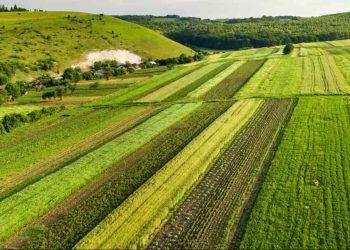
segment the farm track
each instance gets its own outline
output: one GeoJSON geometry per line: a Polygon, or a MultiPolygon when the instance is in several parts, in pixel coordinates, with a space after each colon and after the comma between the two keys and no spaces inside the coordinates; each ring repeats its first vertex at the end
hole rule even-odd
{"type": "Polygon", "coordinates": [[[153,249],[204,249],[227,248],[229,245],[234,233],[237,229],[238,222],[243,213],[245,213],[245,205],[260,176],[267,161],[271,160],[270,151],[277,142],[275,140],[282,131],[283,126],[288,121],[295,102],[288,100],[268,100],[256,115],[236,138],[227,150],[206,175],[190,195],[168,221],[157,235],[148,248],[153,249]]]}
{"type": "Polygon", "coordinates": [[[123,120],[118,122],[107,128],[91,136],[76,143],[72,146],[57,153],[46,159],[20,171],[6,179],[6,183],[13,184],[11,183],[16,183],[16,185],[6,185],[7,189],[1,189],[0,201],[23,189],[29,185],[38,181],[46,176],[51,174],[59,170],[106,143],[114,139],[120,135],[134,128],[150,117],[158,113],[162,109],[157,109],[152,112],[152,107],[138,112],[123,120]]]}

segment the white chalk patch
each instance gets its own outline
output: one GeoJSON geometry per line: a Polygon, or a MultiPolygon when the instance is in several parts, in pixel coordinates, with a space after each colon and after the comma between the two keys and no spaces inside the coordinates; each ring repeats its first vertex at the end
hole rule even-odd
{"type": "Polygon", "coordinates": [[[95,62],[109,60],[117,61],[122,64],[128,62],[132,64],[139,64],[142,62],[142,58],[139,56],[129,51],[125,50],[104,50],[106,51],[101,51],[91,52],[87,54],[86,59],[86,60],[74,65],[72,65],[73,69],[75,67],[86,68],[92,66],[95,62]]]}

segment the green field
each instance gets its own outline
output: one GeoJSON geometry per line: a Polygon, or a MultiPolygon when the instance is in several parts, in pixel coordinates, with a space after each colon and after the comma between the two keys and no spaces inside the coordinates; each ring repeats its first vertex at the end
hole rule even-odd
{"type": "MultiPolygon", "coordinates": [[[[140,70],[110,79],[84,80],[77,83],[75,91],[68,91],[63,99],[41,100],[42,91],[31,90],[16,100],[0,106],[0,119],[8,114],[26,114],[41,107],[66,105],[63,111],[20,123],[14,115],[1,122],[4,127],[12,122],[18,126],[0,135],[0,248],[11,249],[345,249],[350,248],[350,176],[350,41],[333,41],[296,44],[290,55],[284,55],[282,46],[215,53],[189,64],[160,66],[140,70]],[[92,87],[97,80],[99,87],[92,87]]],[[[176,56],[180,53],[192,53],[190,49],[164,38],[160,34],[112,17],[68,12],[30,12],[18,14],[10,13],[0,14],[5,27],[0,29],[2,60],[15,60],[28,66],[49,55],[56,58],[61,68],[79,59],[86,51],[120,47],[147,57],[158,58],[176,56]]],[[[29,77],[41,72],[29,70],[18,72],[17,77],[29,77]]],[[[44,91],[55,91],[57,87],[47,87],[44,91]]]]}
{"type": "Polygon", "coordinates": [[[305,249],[316,248],[333,249],[337,248],[344,249],[349,247],[350,234],[348,230],[350,221],[348,210],[349,190],[350,137],[349,124],[349,98],[301,98],[286,131],[285,135],[274,159],[248,222],[247,228],[241,244],[241,249],[250,248],[280,248],[305,249]],[[319,186],[312,186],[313,180],[319,180],[319,186]]]}

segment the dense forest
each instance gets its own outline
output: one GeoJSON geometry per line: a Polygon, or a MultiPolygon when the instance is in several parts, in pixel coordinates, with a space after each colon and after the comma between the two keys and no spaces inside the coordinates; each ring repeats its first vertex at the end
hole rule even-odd
{"type": "Polygon", "coordinates": [[[119,16],[119,18],[137,23],[152,29],[158,30],[167,36],[183,44],[193,47],[198,47],[216,49],[238,49],[255,47],[255,48],[279,45],[290,43],[309,42],[333,40],[344,39],[350,38],[350,13],[339,14],[307,18],[288,16],[271,17],[265,16],[258,18],[230,19],[223,19],[213,20],[190,17],[181,17],[176,15],[160,16],[119,16]]]}

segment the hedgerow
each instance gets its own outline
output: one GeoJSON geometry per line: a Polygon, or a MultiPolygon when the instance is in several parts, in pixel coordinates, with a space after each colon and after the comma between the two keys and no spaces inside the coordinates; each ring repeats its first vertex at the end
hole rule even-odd
{"type": "Polygon", "coordinates": [[[35,110],[27,114],[22,114],[18,113],[8,114],[3,117],[1,121],[0,132],[0,134],[8,133],[14,129],[18,127],[22,126],[26,123],[31,123],[36,121],[44,117],[49,116],[62,111],[65,109],[65,106],[61,105],[63,106],[55,107],[45,107],[40,110],[35,110]]]}

